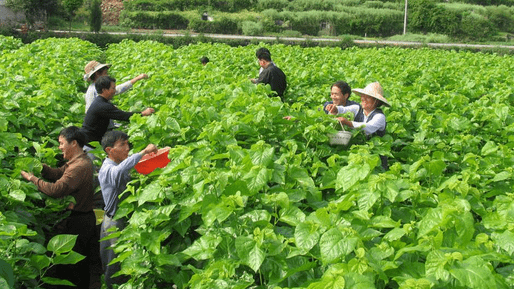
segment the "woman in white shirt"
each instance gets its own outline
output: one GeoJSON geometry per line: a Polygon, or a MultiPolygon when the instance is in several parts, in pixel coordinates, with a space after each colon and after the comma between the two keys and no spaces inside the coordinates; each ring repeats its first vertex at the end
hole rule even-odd
{"type": "MultiPolygon", "coordinates": [[[[379,82],[374,82],[369,84],[363,89],[352,89],[353,92],[360,96],[361,100],[361,104],[360,108],[356,108],[356,106],[338,106],[334,104],[328,104],[325,109],[334,115],[348,112],[349,111],[355,115],[353,122],[344,117],[336,117],[342,124],[352,128],[362,128],[368,139],[376,135],[380,137],[385,136],[387,123],[386,118],[383,112],[379,107],[383,105],[390,107],[390,103],[383,96],[383,90],[379,82]]],[[[387,156],[380,155],[383,169],[388,170],[387,156]]]]}
{"type": "Polygon", "coordinates": [[[328,104],[325,109],[334,115],[351,112],[355,115],[353,122],[344,117],[339,117],[337,118],[342,124],[352,128],[362,128],[365,133],[368,137],[375,135],[381,136],[385,135],[386,129],[386,118],[383,112],[379,107],[383,105],[390,106],[390,104],[383,96],[383,90],[379,82],[374,82],[369,84],[363,89],[352,89],[353,92],[360,96],[361,100],[361,104],[360,108],[356,106],[338,106],[334,104],[328,104]]]}

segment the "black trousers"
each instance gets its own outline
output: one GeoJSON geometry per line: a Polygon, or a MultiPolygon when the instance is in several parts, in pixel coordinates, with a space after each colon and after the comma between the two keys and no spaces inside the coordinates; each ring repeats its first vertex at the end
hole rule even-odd
{"type": "Polygon", "coordinates": [[[70,281],[78,287],[66,286],[43,286],[46,288],[73,288],[88,289],[90,282],[90,274],[91,248],[98,248],[98,237],[96,231],[96,218],[93,211],[87,213],[72,211],[70,216],[54,227],[56,229],[50,234],[50,238],[59,234],[65,234],[78,235],[73,251],[85,256],[87,257],[75,264],[67,265],[55,265],[48,273],[49,276],[70,281]]]}

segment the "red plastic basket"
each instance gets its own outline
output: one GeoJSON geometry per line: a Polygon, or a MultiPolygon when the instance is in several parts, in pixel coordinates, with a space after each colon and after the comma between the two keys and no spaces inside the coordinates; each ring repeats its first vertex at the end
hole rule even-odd
{"type": "Polygon", "coordinates": [[[144,155],[138,163],[134,167],[138,173],[144,174],[148,174],[152,172],[157,168],[164,168],[171,161],[168,157],[168,153],[171,147],[167,147],[159,149],[157,153],[148,154],[144,155]]]}

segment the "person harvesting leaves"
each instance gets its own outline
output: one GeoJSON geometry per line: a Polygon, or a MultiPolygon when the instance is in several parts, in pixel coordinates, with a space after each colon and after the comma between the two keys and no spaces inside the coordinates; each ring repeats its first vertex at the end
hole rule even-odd
{"type": "MultiPolygon", "coordinates": [[[[101,143],[103,148],[107,155],[99,171],[99,180],[101,189],[105,204],[104,211],[105,211],[100,234],[101,240],[113,232],[111,228],[115,227],[119,230],[123,230],[126,224],[126,219],[122,218],[114,219],[118,207],[120,199],[120,195],[125,191],[127,183],[130,181],[130,171],[141,159],[143,155],[157,152],[157,147],[153,144],[149,144],[145,149],[138,153],[128,156],[130,149],[127,133],[119,131],[109,131],[103,138],[101,143]]],[[[105,281],[107,288],[111,289],[113,284],[119,284],[124,282],[126,278],[122,277],[113,277],[114,274],[120,270],[120,263],[109,264],[118,256],[113,250],[118,238],[110,238],[100,242],[100,254],[105,274],[105,281]]]]}

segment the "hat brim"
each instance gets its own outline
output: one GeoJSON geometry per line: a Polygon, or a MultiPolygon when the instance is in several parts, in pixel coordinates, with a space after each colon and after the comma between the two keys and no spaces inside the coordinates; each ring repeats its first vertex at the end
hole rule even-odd
{"type": "Polygon", "coordinates": [[[389,107],[391,106],[389,102],[381,95],[377,94],[372,94],[368,93],[363,89],[352,89],[353,92],[360,96],[363,95],[369,96],[381,101],[383,104],[389,107]]]}
{"type": "Polygon", "coordinates": [[[84,75],[84,80],[91,80],[90,77],[96,72],[105,67],[110,68],[111,66],[111,64],[102,64],[98,65],[90,72],[84,75]]]}

